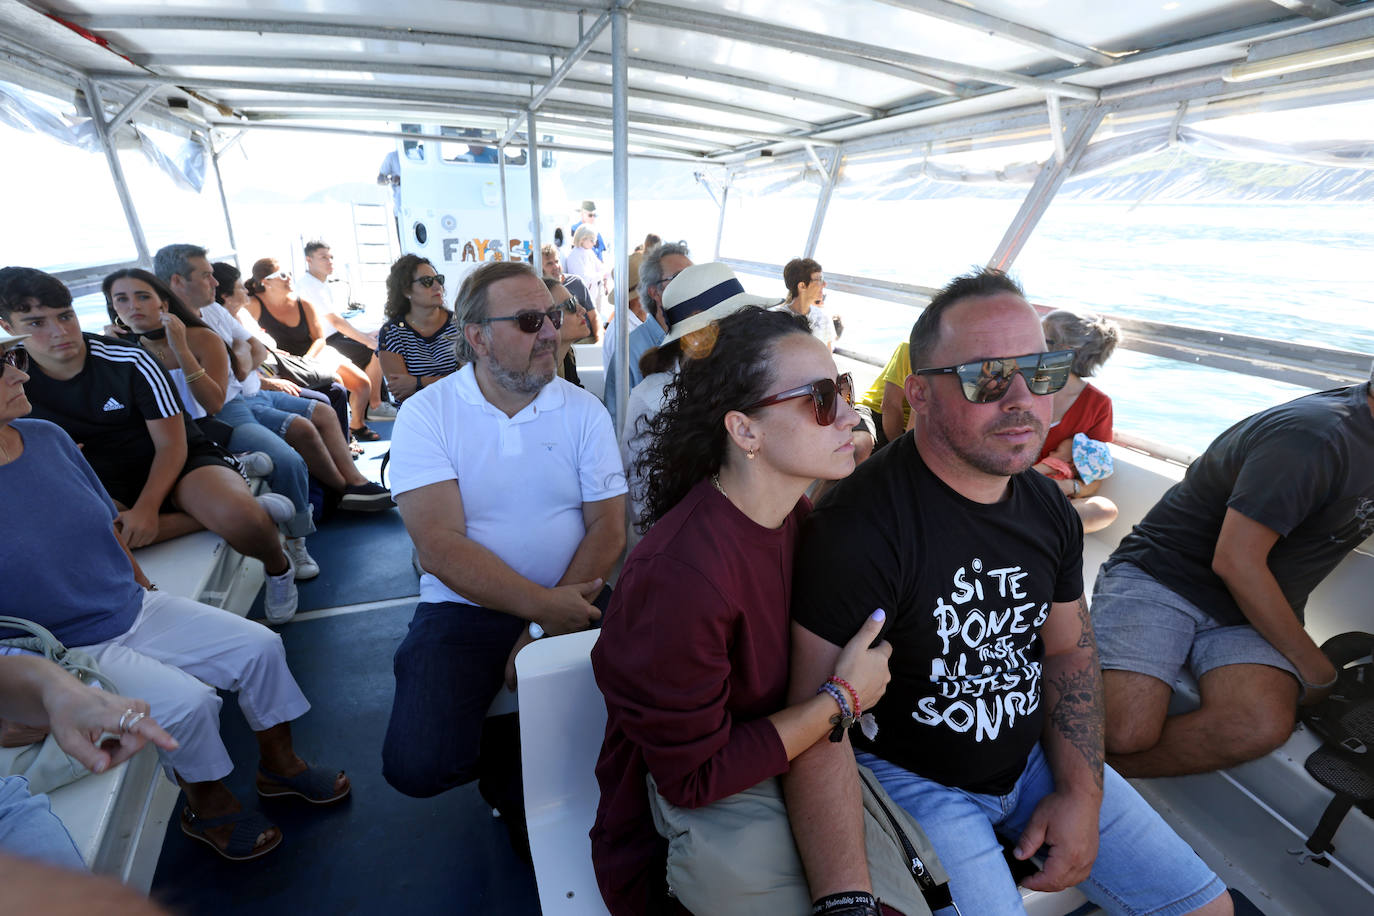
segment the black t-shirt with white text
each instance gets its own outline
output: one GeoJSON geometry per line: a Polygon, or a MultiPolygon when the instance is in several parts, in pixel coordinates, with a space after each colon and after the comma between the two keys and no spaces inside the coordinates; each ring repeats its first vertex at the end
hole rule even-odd
{"type": "MultiPolygon", "coordinates": [[[[82,449],[82,454],[102,481],[137,477],[140,471],[145,478],[157,451],[144,422],[183,414],[182,405],[169,376],[156,359],[139,346],[88,333],[83,335],[88,353],[83,369],[71,379],[62,381],[49,377],[31,360],[25,391],[33,407],[31,416],[57,423],[82,449]]],[[[199,443],[205,438],[196,425],[187,422],[188,445],[199,443]]]]}
{"type": "Polygon", "coordinates": [[[880,732],[871,743],[853,729],[854,744],[924,777],[972,792],[1006,794],[1019,776],[1043,726],[1041,671],[1045,649],[1038,633],[1054,602],[1076,601],[1082,594],[1082,525],[1055,483],[1031,470],[1011,478],[1007,498],[993,505],[978,504],[959,495],[928,469],[909,433],[875,454],[826,496],[805,523],[794,568],[793,619],[835,645],[844,645],[877,607],[888,614],[882,636],[893,644],[887,693],[874,710],[880,732]]]}
{"type": "Polygon", "coordinates": [[[1309,594],[1349,551],[1374,533],[1374,418],[1367,399],[1367,383],[1305,396],[1251,416],[1222,433],[1122,541],[1107,563],[1131,562],[1226,626],[1247,622],[1224,582],[1211,570],[1217,542],[1228,507],[1280,534],[1266,562],[1300,621],[1309,594]]]}

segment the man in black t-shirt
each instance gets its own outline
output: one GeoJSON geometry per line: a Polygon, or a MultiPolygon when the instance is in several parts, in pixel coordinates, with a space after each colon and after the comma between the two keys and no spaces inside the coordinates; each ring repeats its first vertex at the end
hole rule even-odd
{"type": "Polygon", "coordinates": [[[1374,533],[1374,400],[1368,382],[1303,397],[1254,415],[1222,433],[1122,542],[1099,573],[1092,610],[1102,656],[1107,704],[1106,746],[1114,766],[1128,776],[1154,777],[1211,771],[1260,757],[1284,743],[1292,733],[1297,705],[1325,698],[1336,681],[1336,669],[1304,629],[1303,612],[1309,593],[1352,549],[1374,533]],[[1177,716],[1166,715],[1173,686],[1185,663],[1199,682],[1200,708],[1177,716]]]}
{"type": "Polygon", "coordinates": [[[32,268],[7,267],[0,271],[0,325],[29,337],[24,343],[30,360],[26,393],[33,407],[31,416],[58,424],[83,450],[83,454],[120,510],[115,526],[121,541],[131,549],[204,527],[224,538],[236,551],[261,561],[267,574],[265,608],[270,623],[284,622],[295,613],[298,599],[293,568],[282,547],[274,521],[253,497],[241,475],[226,462],[226,455],[187,420],[170,378],[159,363],[140,346],[81,332],[69,290],[54,276],[32,268]]]}
{"type": "MultiPolygon", "coordinates": [[[[1023,913],[1019,890],[1002,858],[1000,838],[1016,842],[1014,855],[1023,861],[1046,848],[1044,865],[1022,883],[1028,888],[1050,892],[1074,885],[1111,912],[1232,913],[1224,886],[1122,778],[1103,765],[1101,682],[1088,608],[1082,594],[1082,524],[1057,487],[1031,470],[1051,421],[1053,393],[1066,381],[1072,352],[1047,353],[1038,316],[1013,280],[989,269],[954,281],[933,299],[911,331],[911,369],[904,388],[916,425],[838,484],[807,519],[794,567],[792,703],[830,676],[844,638],[878,607],[887,611],[884,636],[893,646],[888,692],[874,711],[879,729],[873,740],[853,735],[860,762],[872,769],[890,795],[921,823],[950,875],[950,892],[964,914],[1023,913]]],[[[869,890],[854,760],[843,743],[822,742],[797,757],[784,783],[792,825],[814,899],[869,890]]]]}

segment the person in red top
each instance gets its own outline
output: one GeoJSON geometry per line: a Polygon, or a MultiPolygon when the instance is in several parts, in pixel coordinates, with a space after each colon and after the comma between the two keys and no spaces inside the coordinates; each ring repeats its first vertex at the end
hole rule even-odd
{"type": "Polygon", "coordinates": [[[1043,317],[1042,324],[1049,350],[1074,349],[1076,353],[1068,381],[1053,397],[1053,418],[1034,470],[1054,478],[1080,516],[1086,534],[1103,529],[1116,519],[1119,510],[1111,500],[1097,495],[1102,480],[1084,482],[1074,466],[1071,442],[1077,433],[1085,433],[1090,439],[1104,443],[1113,442],[1113,415],[1111,399],[1088,381],[1115,351],[1120,335],[1118,327],[1108,319],[1098,316],[1082,316],[1068,310],[1054,310],[1043,317]]]}
{"type": "MultiPolygon", "coordinates": [[[[686,912],[665,890],[666,841],[655,832],[645,781],[651,774],[664,801],[687,809],[710,805],[788,770],[789,761],[829,732],[838,702],[825,692],[787,707],[792,556],[800,523],[811,507],[803,492],[814,479],[840,479],[854,470],[852,386],[804,321],[793,314],[748,307],[696,333],[716,337],[708,355],[686,362],[667,392],[665,407],[650,423],[651,442],[639,462],[648,485],[641,527],[649,530],[625,563],[591,658],[596,679],[605,699],[609,719],[596,773],[602,794],[591,835],[593,861],[603,898],[613,916],[686,912]]],[[[876,613],[849,642],[836,662],[836,675],[851,684],[865,709],[881,698],[888,679],[886,642],[870,649],[882,622],[876,613]]]]}

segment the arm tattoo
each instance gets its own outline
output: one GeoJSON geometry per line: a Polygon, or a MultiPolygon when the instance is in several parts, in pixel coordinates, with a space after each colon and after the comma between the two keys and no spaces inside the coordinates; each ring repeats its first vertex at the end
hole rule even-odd
{"type": "Polygon", "coordinates": [[[1103,727],[1104,713],[1100,676],[1094,658],[1092,666],[1064,672],[1049,681],[1057,694],[1048,715],[1054,727],[1082,756],[1088,765],[1098,788],[1103,787],[1104,740],[1103,727]]]}
{"type": "Polygon", "coordinates": [[[1080,635],[1076,644],[1078,648],[1092,648],[1094,659],[1096,665],[1096,649],[1094,632],[1089,608],[1085,595],[1080,595],[1077,604],[1077,610],[1080,623],[1080,635]]]}

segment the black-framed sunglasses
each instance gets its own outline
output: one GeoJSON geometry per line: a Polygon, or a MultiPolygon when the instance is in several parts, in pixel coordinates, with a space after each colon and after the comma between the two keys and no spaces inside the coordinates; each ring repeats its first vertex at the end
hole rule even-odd
{"type": "Polygon", "coordinates": [[[8,367],[13,367],[20,372],[28,372],[29,358],[26,349],[21,346],[14,346],[4,352],[3,357],[3,362],[0,362],[0,377],[4,372],[8,367]]]}
{"type": "Polygon", "coordinates": [[[445,284],[445,275],[441,274],[415,277],[412,283],[417,283],[427,289],[431,288],[436,284],[442,288],[445,284]]]}
{"type": "Polygon", "coordinates": [[[838,412],[838,401],[841,396],[851,407],[854,401],[852,376],[848,373],[843,373],[835,379],[823,378],[802,386],[778,393],[747,406],[742,410],[747,411],[798,398],[811,397],[816,423],[821,426],[828,426],[834,423],[838,412]]]}
{"type": "Polygon", "coordinates": [[[580,304],[575,297],[570,296],[567,300],[555,304],[569,315],[574,314],[578,311],[580,304]]]}
{"type": "Polygon", "coordinates": [[[992,358],[947,367],[919,369],[915,374],[920,375],[954,374],[959,378],[962,392],[967,401],[977,404],[991,403],[1000,400],[1010,388],[1015,375],[1021,375],[1033,395],[1047,395],[1060,391],[1067,382],[1075,354],[1075,350],[1067,349],[1012,357],[992,358]]]}
{"type": "Polygon", "coordinates": [[[510,316],[484,318],[479,323],[485,324],[498,321],[515,321],[519,330],[527,334],[537,333],[541,328],[546,317],[555,329],[560,329],[563,322],[564,311],[560,306],[546,311],[531,310],[523,311],[510,316]]]}

